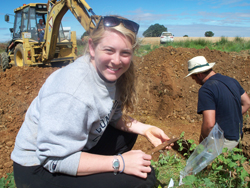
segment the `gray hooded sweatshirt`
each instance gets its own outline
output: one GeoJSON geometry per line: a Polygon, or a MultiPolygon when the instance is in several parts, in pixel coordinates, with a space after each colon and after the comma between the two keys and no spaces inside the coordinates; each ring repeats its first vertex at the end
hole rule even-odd
{"type": "Polygon", "coordinates": [[[109,123],[114,127],[116,123],[121,117],[121,106],[118,100],[118,94],[116,94],[116,83],[108,83],[102,80],[93,66],[90,62],[89,56],[82,56],[73,63],[65,67],[54,72],[46,81],[40,90],[38,95],[33,101],[28,109],[23,123],[16,138],[15,146],[10,158],[20,165],[27,166],[43,165],[48,170],[52,173],[57,172],[75,176],[76,175],[81,153],[83,151],[87,151],[96,145],[109,123]]]}

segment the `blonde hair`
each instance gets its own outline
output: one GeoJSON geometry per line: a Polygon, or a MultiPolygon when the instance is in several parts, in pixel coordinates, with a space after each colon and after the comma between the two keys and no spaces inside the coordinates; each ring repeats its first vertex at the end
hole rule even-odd
{"type": "MultiPolygon", "coordinates": [[[[128,114],[133,112],[135,108],[134,108],[136,101],[136,95],[135,84],[136,80],[135,75],[135,66],[133,60],[133,56],[132,58],[129,69],[122,75],[118,78],[116,85],[120,94],[120,100],[122,104],[123,113],[122,118],[126,123],[132,122],[131,121],[129,117],[128,114]]],[[[98,25],[98,28],[97,28],[91,33],[89,37],[91,38],[94,45],[97,46],[102,39],[105,31],[108,30],[118,32],[125,36],[131,43],[132,44],[133,52],[135,51],[135,50],[138,46],[138,42],[136,36],[136,34],[130,30],[124,27],[122,23],[121,22],[118,26],[112,27],[104,27],[102,20],[98,25]]],[[[89,50],[89,47],[87,43],[86,49],[86,53],[89,53],[88,48],[89,50]]],[[[127,19],[116,15],[114,17],[125,19],[127,19]]]]}

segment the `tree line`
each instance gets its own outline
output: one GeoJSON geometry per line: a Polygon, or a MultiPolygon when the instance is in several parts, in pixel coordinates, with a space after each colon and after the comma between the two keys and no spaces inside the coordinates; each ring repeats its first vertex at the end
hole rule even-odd
{"type": "MultiPolygon", "coordinates": [[[[146,37],[160,37],[162,32],[168,32],[167,27],[163,26],[165,25],[161,25],[157,23],[155,24],[150,26],[147,30],[143,32],[143,36],[146,37]]],[[[206,31],[204,35],[206,37],[213,37],[214,35],[215,34],[211,31],[206,31]]],[[[84,36],[88,36],[87,31],[86,33],[85,31],[81,37],[82,39],[84,36]]],[[[188,37],[188,35],[184,35],[183,37],[188,37]]]]}

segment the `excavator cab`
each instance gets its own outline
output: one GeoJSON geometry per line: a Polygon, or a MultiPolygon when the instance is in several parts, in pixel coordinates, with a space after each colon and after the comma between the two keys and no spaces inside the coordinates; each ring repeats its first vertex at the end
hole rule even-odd
{"type": "Polygon", "coordinates": [[[15,14],[14,28],[13,31],[13,38],[14,40],[21,39],[22,37],[22,32],[26,32],[30,33],[30,39],[32,39],[36,41],[38,41],[39,35],[38,28],[39,20],[42,19],[44,27],[45,27],[47,16],[47,5],[45,4],[34,4],[30,3],[32,4],[25,5],[14,10],[15,14]]]}
{"type": "MultiPolygon", "coordinates": [[[[14,40],[23,38],[22,37],[22,32],[26,32],[30,33],[30,39],[41,42],[43,42],[43,39],[41,39],[41,33],[44,33],[44,31],[39,31],[38,29],[42,27],[46,28],[47,14],[47,4],[34,4],[30,3],[32,4],[25,5],[16,9],[15,10],[15,16],[14,27],[12,30],[13,34],[13,38],[14,40]]],[[[64,39],[65,39],[63,28],[61,23],[59,29],[58,42],[59,42],[64,39]]],[[[8,21],[9,20],[8,15],[6,15],[4,20],[8,21]]]]}

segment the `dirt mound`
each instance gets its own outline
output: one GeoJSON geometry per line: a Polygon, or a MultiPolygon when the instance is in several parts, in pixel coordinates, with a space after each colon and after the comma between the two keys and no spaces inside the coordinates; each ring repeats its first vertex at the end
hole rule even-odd
{"type": "Polygon", "coordinates": [[[197,120],[201,117],[196,114],[197,99],[198,89],[201,87],[195,83],[190,77],[184,79],[188,72],[187,69],[187,61],[195,56],[201,55],[205,56],[208,62],[216,62],[215,71],[220,73],[237,79],[246,91],[250,93],[249,86],[250,56],[233,56],[228,53],[214,50],[209,50],[208,48],[197,50],[196,49],[182,48],[163,47],[157,49],[146,56],[142,58],[137,59],[138,72],[137,70],[139,89],[139,96],[140,102],[139,107],[148,111],[152,115],[154,115],[159,118],[164,119],[171,117],[192,120],[197,120]],[[146,98],[148,101],[144,102],[146,98]]]}
{"type": "MultiPolygon", "coordinates": [[[[250,68],[250,57],[247,53],[237,54],[231,54],[214,50],[210,50],[207,48],[198,50],[194,49],[183,48],[161,47],[143,57],[136,57],[135,62],[137,67],[138,93],[139,100],[137,109],[133,116],[143,122],[156,125],[164,129],[167,135],[172,136],[179,136],[182,131],[185,131],[185,137],[188,139],[194,139],[197,143],[198,141],[202,116],[196,114],[198,86],[191,78],[184,79],[187,73],[187,61],[195,56],[202,55],[206,57],[209,62],[216,62],[217,64],[214,68],[215,71],[220,73],[237,79],[246,91],[250,94],[250,82],[249,78],[250,68]]],[[[7,173],[12,171],[12,162],[9,157],[14,146],[15,137],[24,119],[25,113],[29,105],[38,93],[40,88],[48,76],[59,68],[51,67],[27,67],[23,68],[17,67],[13,67],[5,72],[0,73],[0,151],[0,177],[7,173]]],[[[147,151],[152,148],[148,141],[143,137],[139,137],[134,149],[140,149],[147,151]]],[[[243,142],[245,149],[249,148],[249,135],[250,125],[248,121],[245,126],[245,132],[247,133],[244,137],[243,142]]],[[[250,156],[249,150],[244,151],[250,156]]]]}

